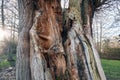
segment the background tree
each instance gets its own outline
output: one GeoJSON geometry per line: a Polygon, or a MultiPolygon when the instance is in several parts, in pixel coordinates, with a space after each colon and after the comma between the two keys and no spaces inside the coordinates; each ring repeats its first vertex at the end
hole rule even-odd
{"type": "Polygon", "coordinates": [[[4,0],[2,0],[1,11],[2,17],[1,15],[2,19],[2,25],[4,28],[4,0]]]}
{"type": "Polygon", "coordinates": [[[69,7],[66,11],[64,15],[65,16],[64,25],[62,25],[62,11],[59,0],[34,0],[36,1],[28,0],[20,0],[18,1],[19,5],[19,13],[20,21],[19,26],[20,24],[19,33],[19,38],[17,52],[16,74],[16,79],[19,80],[72,80],[106,80],[101,64],[98,54],[94,46],[92,36],[92,20],[94,13],[97,8],[98,7],[107,2],[107,0],[70,0],[69,3],[69,7]]]}
{"type": "Polygon", "coordinates": [[[0,70],[2,70],[8,67],[13,66],[11,67],[15,66],[15,62],[16,58],[15,55],[16,57],[16,50],[18,35],[18,28],[17,30],[18,26],[18,11],[17,6],[18,8],[17,1],[15,0],[2,0],[0,1],[0,59],[1,59],[0,63],[0,70]],[[6,60],[5,66],[2,66],[5,64],[1,64],[3,62],[5,62],[3,61],[6,60]],[[1,58],[2,56],[6,56],[3,58],[1,58]]]}
{"type": "Polygon", "coordinates": [[[119,14],[118,16],[119,12],[119,5],[120,1],[116,0],[113,1],[109,0],[107,2],[107,3],[104,4],[98,8],[94,15],[93,22],[93,26],[92,24],[93,30],[93,36],[94,34],[93,38],[95,41],[97,48],[99,51],[99,52],[104,51],[102,50],[106,48],[105,47],[103,43],[105,42],[103,41],[108,39],[110,40],[115,36],[119,35],[120,34],[119,29],[120,31],[119,24],[120,26],[119,21],[119,14]]]}
{"type": "MultiPolygon", "coordinates": [[[[8,39],[15,40],[18,38],[18,8],[17,1],[15,0],[10,1],[12,0],[2,0],[1,2],[0,0],[1,8],[0,6],[1,11],[0,12],[1,17],[0,18],[0,29],[4,31],[4,32],[8,32],[9,34],[7,36],[8,37],[10,38],[8,39]]],[[[4,34],[3,32],[2,36],[4,34]]],[[[5,36],[6,38],[6,34],[5,36]]]]}

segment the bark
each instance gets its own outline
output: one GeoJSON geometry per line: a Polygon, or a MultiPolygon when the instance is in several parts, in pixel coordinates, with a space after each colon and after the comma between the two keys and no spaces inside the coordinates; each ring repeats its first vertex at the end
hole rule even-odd
{"type": "Polygon", "coordinates": [[[69,9],[65,12],[64,11],[64,15],[62,18],[62,14],[59,0],[36,0],[31,3],[31,1],[25,0],[24,1],[26,2],[22,2],[23,0],[18,1],[24,5],[19,5],[20,21],[20,31],[18,48],[17,53],[17,80],[106,80],[101,64],[97,51],[95,49],[94,44],[92,38],[92,30],[91,28],[93,12],[91,4],[92,3],[87,1],[89,0],[70,0],[70,5],[69,9]],[[33,7],[34,5],[34,10],[33,12],[33,7]],[[32,6],[31,4],[35,4],[32,6]],[[32,16],[33,14],[34,13],[34,16],[32,16]]]}
{"type": "Polygon", "coordinates": [[[16,69],[16,80],[31,80],[30,64],[30,44],[29,31],[32,26],[33,20],[33,6],[31,2],[33,1],[31,0],[18,0],[19,6],[19,27],[20,25],[19,30],[19,37],[17,50],[17,54],[16,69]]]}
{"type": "MultiPolygon", "coordinates": [[[[100,59],[96,50],[95,49],[92,38],[91,33],[92,35],[91,27],[92,19],[92,12],[90,4],[92,4],[87,0],[80,1],[78,0],[70,0],[70,7],[67,14],[68,18],[67,24],[71,24],[72,25],[67,25],[68,29],[69,29],[68,34],[68,39],[66,40],[66,44],[65,44],[68,57],[68,62],[71,62],[67,65],[69,65],[71,71],[70,71],[73,77],[72,76],[72,80],[78,80],[80,79],[85,80],[83,79],[92,80],[106,80],[101,64],[100,59]],[[81,3],[81,7],[79,9],[79,7],[81,3]],[[81,70],[78,68],[82,68],[81,70]],[[74,72],[74,76],[73,74],[74,72]]],[[[67,69],[69,69],[68,67],[67,69]]]]}

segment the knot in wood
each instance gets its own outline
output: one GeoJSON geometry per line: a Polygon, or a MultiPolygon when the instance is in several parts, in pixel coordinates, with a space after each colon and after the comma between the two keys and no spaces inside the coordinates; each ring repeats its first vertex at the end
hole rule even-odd
{"type": "Polygon", "coordinates": [[[42,48],[39,48],[39,49],[41,53],[52,54],[57,53],[55,54],[64,53],[63,47],[61,46],[59,45],[61,44],[56,44],[52,46],[47,50],[42,48]]]}
{"type": "Polygon", "coordinates": [[[56,44],[52,45],[49,49],[50,54],[51,52],[56,53],[63,53],[64,51],[62,47],[62,46],[59,45],[61,44],[56,44]]]}

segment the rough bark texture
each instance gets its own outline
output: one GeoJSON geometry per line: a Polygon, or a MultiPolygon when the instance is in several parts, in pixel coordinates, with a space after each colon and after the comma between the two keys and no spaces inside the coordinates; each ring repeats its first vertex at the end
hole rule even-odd
{"type": "Polygon", "coordinates": [[[70,5],[69,9],[65,12],[63,19],[65,19],[63,21],[65,21],[63,27],[62,25],[62,14],[59,0],[36,0],[31,3],[31,1],[24,0],[20,0],[19,3],[21,3],[24,5],[19,5],[20,13],[20,29],[21,27],[20,31],[18,48],[17,53],[17,80],[106,80],[101,64],[97,51],[95,49],[91,35],[92,34],[91,27],[92,21],[92,16],[93,14],[91,6],[91,2],[88,2],[88,0],[70,0],[70,5]],[[31,8],[33,3],[34,3],[35,10],[33,11],[33,8],[31,8]],[[34,12],[34,19],[32,18],[33,12],[34,12]],[[30,37],[29,39],[29,35],[30,33],[30,37]],[[26,2],[21,2],[24,1],[26,2]]]}
{"type": "Polygon", "coordinates": [[[17,54],[16,69],[16,80],[31,80],[30,64],[30,44],[29,31],[32,26],[33,20],[33,7],[31,2],[33,1],[30,0],[18,0],[19,6],[19,19],[20,17],[19,22],[19,27],[20,25],[19,32],[19,37],[17,50],[17,54]]]}
{"type": "MultiPolygon", "coordinates": [[[[85,80],[83,79],[92,80],[106,80],[101,64],[100,59],[92,41],[93,41],[91,35],[91,26],[92,18],[91,20],[92,13],[93,13],[91,9],[90,2],[87,0],[81,0],[83,1],[77,0],[70,0],[70,5],[69,9],[67,13],[68,18],[66,23],[71,25],[67,25],[68,29],[69,29],[68,34],[68,39],[66,41],[66,49],[68,57],[69,67],[71,66],[70,70],[73,77],[72,80],[78,80],[80,79],[85,80]],[[79,9],[79,7],[81,3],[81,7],[79,9]],[[73,76],[73,73],[75,73],[75,76],[73,76]]],[[[68,67],[67,69],[69,69],[68,67]]]]}

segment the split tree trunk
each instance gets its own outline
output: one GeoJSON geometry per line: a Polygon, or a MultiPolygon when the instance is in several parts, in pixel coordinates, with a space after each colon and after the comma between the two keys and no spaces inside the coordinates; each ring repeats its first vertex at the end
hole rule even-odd
{"type": "Polygon", "coordinates": [[[62,25],[62,10],[60,6],[60,1],[58,0],[38,0],[34,1],[28,0],[19,0],[20,6],[19,4],[20,22],[20,31],[18,47],[17,52],[17,66],[16,64],[17,70],[17,77],[16,75],[17,80],[106,80],[101,64],[98,54],[94,46],[93,41],[91,36],[92,32],[91,26],[92,22],[93,11],[91,7],[91,2],[87,0],[70,0],[70,4],[69,8],[65,13],[63,18],[65,22],[64,23],[63,21],[64,25],[62,25]],[[33,8],[33,2],[34,4],[34,11],[33,8]],[[34,17],[33,15],[34,12],[34,17]]]}

